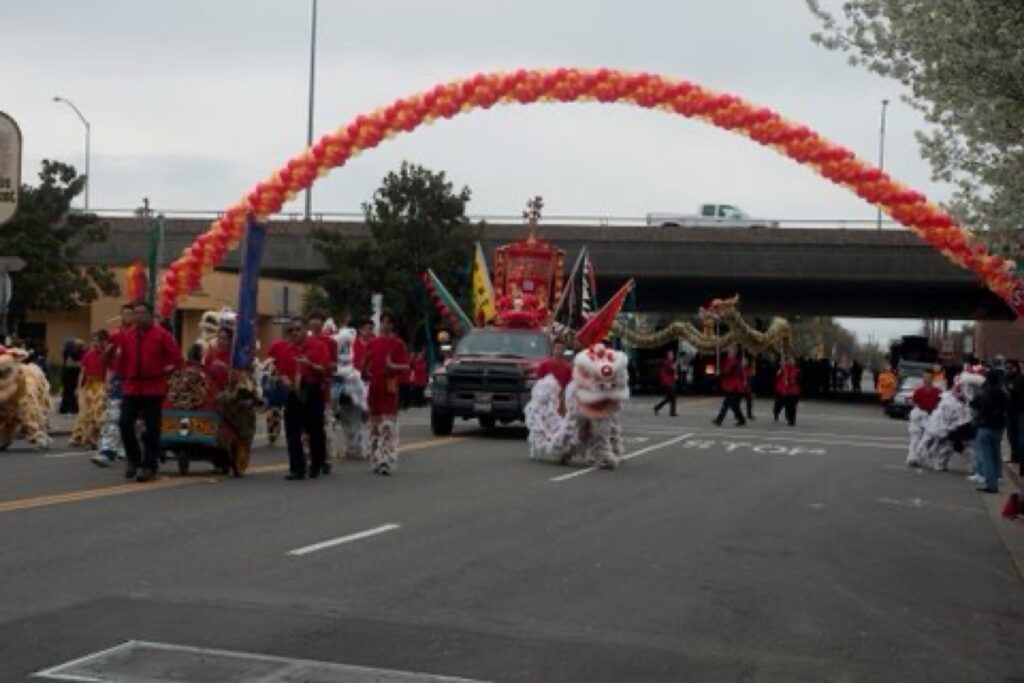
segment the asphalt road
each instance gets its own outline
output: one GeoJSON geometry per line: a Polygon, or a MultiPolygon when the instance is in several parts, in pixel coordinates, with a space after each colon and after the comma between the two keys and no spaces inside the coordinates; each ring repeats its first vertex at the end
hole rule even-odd
{"type": "Polygon", "coordinates": [[[653,416],[650,398],[637,398],[623,416],[631,458],[615,473],[528,461],[522,430],[479,431],[468,422],[450,439],[432,439],[423,409],[404,414],[401,470],[390,479],[371,475],[363,463],[343,463],[328,477],[313,481],[284,482],[284,450],[259,445],[251,474],[241,479],[217,476],[200,466],[185,479],[167,473],[153,484],[124,483],[119,470],[103,470],[58,442],[47,454],[14,449],[0,458],[0,681],[27,680],[44,669],[59,680],[242,681],[440,680],[429,675],[500,681],[1024,681],[1024,595],[1018,565],[1024,527],[994,516],[999,500],[976,493],[960,471],[946,474],[913,473],[902,468],[906,426],[867,406],[804,403],[797,428],[771,423],[762,401],[760,419],[743,429],[711,426],[713,399],[689,399],[676,418],[653,416]]]}

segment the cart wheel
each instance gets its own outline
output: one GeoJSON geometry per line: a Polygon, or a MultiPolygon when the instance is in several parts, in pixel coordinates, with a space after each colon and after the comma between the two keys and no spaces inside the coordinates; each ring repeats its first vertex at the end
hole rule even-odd
{"type": "Polygon", "coordinates": [[[234,459],[232,465],[232,469],[236,477],[241,477],[248,467],[250,459],[250,445],[241,441],[237,441],[233,449],[234,459]]]}
{"type": "Polygon", "coordinates": [[[181,451],[176,453],[177,466],[180,476],[186,476],[188,473],[190,465],[190,461],[187,452],[181,451]]]}

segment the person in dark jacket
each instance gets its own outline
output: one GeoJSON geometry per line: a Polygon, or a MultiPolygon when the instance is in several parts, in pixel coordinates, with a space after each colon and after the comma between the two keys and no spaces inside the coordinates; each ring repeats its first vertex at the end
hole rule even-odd
{"type": "Polygon", "coordinates": [[[998,482],[1002,466],[1002,461],[1000,449],[1006,422],[1007,411],[1009,402],[1004,386],[1004,373],[997,369],[992,369],[987,374],[980,393],[970,402],[976,434],[973,445],[978,462],[979,472],[984,481],[978,485],[978,490],[991,493],[998,493],[998,482]]]}
{"type": "Polygon", "coordinates": [[[665,357],[662,361],[659,368],[659,383],[665,393],[663,398],[659,403],[654,406],[654,412],[656,416],[662,407],[668,405],[670,409],[670,416],[674,417],[677,416],[677,388],[679,376],[679,371],[678,364],[674,351],[668,350],[665,357]]]}
{"type": "Polygon", "coordinates": [[[1019,360],[1009,360],[1006,364],[1006,388],[1008,395],[1007,434],[1011,449],[1011,460],[1019,466],[1024,475],[1024,375],[1021,371],[1021,366],[1019,360]]]}
{"type": "Polygon", "coordinates": [[[67,339],[62,351],[62,393],[58,411],[61,415],[76,414],[80,411],[76,393],[80,382],[81,362],[85,352],[85,345],[75,338],[67,339]]]}

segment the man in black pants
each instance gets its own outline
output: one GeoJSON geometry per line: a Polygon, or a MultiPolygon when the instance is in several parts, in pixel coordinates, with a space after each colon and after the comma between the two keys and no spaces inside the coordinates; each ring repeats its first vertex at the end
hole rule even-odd
{"type": "Polygon", "coordinates": [[[720,386],[724,394],[723,402],[718,415],[713,421],[716,426],[720,426],[724,420],[727,412],[731,410],[736,420],[736,426],[746,426],[746,421],[741,410],[741,401],[744,390],[743,368],[738,357],[738,351],[736,347],[730,347],[721,365],[720,374],[720,386]]]}
{"type": "Polygon", "coordinates": [[[153,311],[146,302],[139,302],[134,305],[134,325],[117,338],[116,346],[117,374],[124,380],[119,427],[128,463],[125,476],[143,483],[155,478],[158,465],[162,404],[167,391],[167,375],[184,364],[181,352],[172,335],[161,327],[153,324],[153,311]],[[136,421],[141,418],[144,423],[144,453],[140,448],[136,430],[136,421]]]}
{"type": "Polygon", "coordinates": [[[326,458],[325,407],[324,387],[331,361],[326,344],[314,337],[308,337],[303,322],[297,318],[288,326],[287,339],[275,341],[268,351],[268,356],[273,359],[280,379],[289,389],[284,414],[284,423],[290,470],[286,480],[301,480],[307,478],[306,461],[302,440],[303,431],[309,436],[310,460],[307,477],[317,479],[323,470],[326,458]]]}

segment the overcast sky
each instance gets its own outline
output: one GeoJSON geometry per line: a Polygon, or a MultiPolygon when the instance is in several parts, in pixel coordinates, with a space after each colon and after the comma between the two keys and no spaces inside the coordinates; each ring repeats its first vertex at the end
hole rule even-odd
{"type": "MultiPolygon", "coordinates": [[[[5,3],[0,51],[4,74],[0,108],[19,121],[25,141],[23,176],[32,183],[42,158],[62,159],[83,167],[83,129],[71,110],[51,100],[57,94],[73,101],[92,124],[92,208],[132,208],[146,195],[157,210],[216,209],[228,206],[304,146],[306,133],[310,4],[309,0],[89,0],[43,0],[5,3]]],[[[808,37],[818,27],[802,0],[561,0],[503,2],[484,0],[320,0],[314,135],[334,130],[356,115],[441,82],[483,71],[549,66],[608,67],[657,72],[742,96],[813,128],[870,161],[878,158],[880,100],[890,99],[885,165],[890,174],[942,202],[950,188],[932,182],[912,134],[923,125],[921,117],[901,101],[899,85],[847,65],[844,56],[818,48],[808,37]]],[[[528,196],[544,195],[547,215],[641,216],[652,211],[691,211],[701,202],[734,203],[755,215],[775,218],[872,219],[875,209],[800,166],[738,136],[677,116],[620,106],[562,105],[499,108],[440,122],[387,142],[321,180],[314,189],[314,210],[353,212],[370,197],[384,174],[405,159],[447,172],[454,182],[473,188],[472,214],[517,214],[528,196]]],[[[856,321],[857,332],[883,337],[917,330],[918,321],[856,321]]]]}

